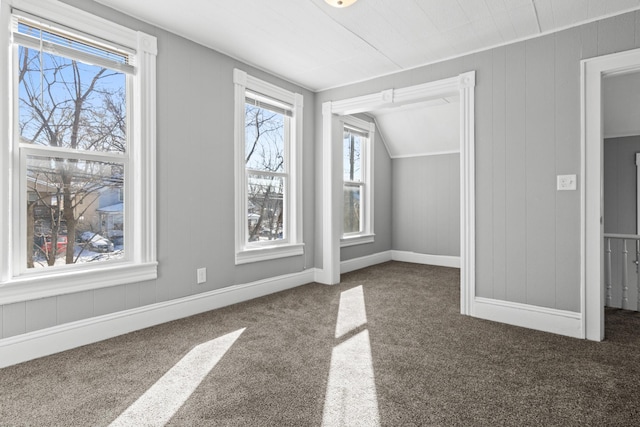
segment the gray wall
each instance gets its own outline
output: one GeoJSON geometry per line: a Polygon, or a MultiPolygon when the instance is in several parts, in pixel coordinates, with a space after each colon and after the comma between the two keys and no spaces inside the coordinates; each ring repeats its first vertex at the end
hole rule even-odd
{"type": "Polygon", "coordinates": [[[640,152],[640,136],[633,136],[629,137],[613,138],[604,140],[604,233],[636,234],[636,172],[635,155],[640,152]]]}
{"type": "MultiPolygon", "coordinates": [[[[316,99],[316,122],[321,123],[320,103],[331,100],[340,100],[392,88],[399,88],[437,80],[476,69],[475,107],[476,129],[476,295],[486,297],[572,311],[580,311],[580,191],[556,191],[556,174],[580,174],[580,60],[606,54],[640,47],[640,13],[633,12],[542,37],[367,81],[318,93],[316,99]]],[[[316,262],[320,254],[322,242],[316,241],[316,262]]],[[[316,128],[316,140],[320,141],[321,129],[316,128]]],[[[321,199],[317,196],[317,207],[321,209],[321,199]]],[[[318,147],[316,153],[318,166],[320,162],[318,147]]]]}
{"type": "MultiPolygon", "coordinates": [[[[635,154],[640,152],[640,136],[606,139],[604,143],[604,233],[636,234],[636,173],[635,154]]],[[[611,307],[622,307],[622,245],[620,240],[612,240],[612,302],[611,307]]],[[[630,284],[628,296],[631,308],[636,308],[637,304],[637,279],[636,266],[634,262],[636,255],[636,246],[630,241],[628,245],[629,256],[627,266],[628,280],[630,284]]]]}
{"type": "Polygon", "coordinates": [[[95,3],[84,0],[66,0],[66,2],[134,29],[146,32],[158,37],[157,76],[157,192],[158,224],[157,232],[159,271],[157,280],[18,303],[0,307],[0,337],[8,337],[68,322],[169,300],[233,285],[300,271],[313,266],[314,254],[314,134],[314,94],[301,88],[285,82],[183,38],[139,22],[95,3]],[[234,265],[234,142],[233,131],[234,95],[232,74],[235,66],[257,77],[304,95],[303,194],[303,237],[306,244],[304,256],[238,266],[234,265]],[[196,271],[198,267],[208,267],[208,283],[196,286],[196,271]]]}
{"type": "Polygon", "coordinates": [[[460,179],[459,154],[439,155],[392,159],[392,249],[413,252],[424,254],[454,256],[460,256],[460,179]]]}
{"type": "MultiPolygon", "coordinates": [[[[391,175],[392,163],[379,131],[376,129],[375,141],[374,166],[374,225],[375,241],[372,243],[341,248],[340,257],[341,261],[357,258],[390,250],[392,237],[392,221],[391,204],[392,182],[391,175]]],[[[370,121],[372,119],[360,115],[359,118],[370,121]]]]}

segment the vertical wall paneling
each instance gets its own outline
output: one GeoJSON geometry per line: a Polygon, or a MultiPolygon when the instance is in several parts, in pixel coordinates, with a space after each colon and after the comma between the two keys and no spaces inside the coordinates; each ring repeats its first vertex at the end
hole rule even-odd
{"type": "Polygon", "coordinates": [[[126,285],[125,290],[125,301],[126,309],[130,309],[139,307],[141,305],[140,300],[140,286],[139,282],[134,284],[130,284],[126,285]]]}
{"type": "Polygon", "coordinates": [[[555,105],[554,63],[555,49],[554,36],[549,36],[526,41],[527,68],[526,73],[526,168],[527,218],[526,222],[527,234],[526,246],[527,256],[527,304],[555,308],[555,273],[556,261],[554,240],[556,232],[555,215],[556,178],[555,155],[555,111],[549,107],[555,105]]]}
{"type": "Polygon", "coordinates": [[[112,287],[94,290],[94,316],[96,316],[126,310],[126,285],[112,287]]]}
{"type": "Polygon", "coordinates": [[[94,296],[93,291],[86,291],[82,292],[57,296],[57,302],[58,324],[66,323],[92,317],[94,312],[94,296]]]}
{"type": "Polygon", "coordinates": [[[157,297],[157,288],[154,282],[145,282],[140,284],[140,306],[142,306],[155,303],[159,301],[157,297]]]}
{"type": "MultiPolygon", "coordinates": [[[[416,247],[422,249],[418,252],[431,254],[438,253],[439,248],[438,241],[438,208],[442,201],[438,199],[438,189],[441,178],[438,159],[430,157],[426,157],[428,162],[422,173],[417,175],[419,180],[415,184],[416,191],[409,193],[414,193],[412,222],[407,224],[413,231],[412,239],[418,239],[415,243],[416,247]],[[419,227],[420,221],[424,221],[426,228],[426,234],[419,233],[419,227]]],[[[416,163],[412,163],[412,167],[416,168],[416,163]]]]}
{"type": "Polygon", "coordinates": [[[25,333],[26,331],[26,302],[20,302],[18,303],[10,304],[3,306],[3,338],[7,338],[13,336],[25,333]]]}
{"type": "MultiPolygon", "coordinates": [[[[459,217],[456,217],[457,222],[451,221],[448,224],[449,235],[451,236],[445,243],[445,252],[453,254],[460,253],[461,231],[459,217]]],[[[448,169],[449,179],[452,189],[461,189],[460,170],[460,161],[459,156],[450,156],[449,161],[450,163],[448,169]]],[[[461,201],[460,192],[451,191],[449,199],[449,203],[450,203],[448,212],[461,212],[461,201]]]]}
{"type": "Polygon", "coordinates": [[[37,330],[55,326],[57,325],[57,308],[56,297],[52,298],[46,298],[29,301],[26,302],[26,332],[36,331],[37,330]]]}
{"type": "Polygon", "coordinates": [[[168,171],[163,172],[169,174],[168,187],[163,191],[168,191],[171,197],[168,207],[169,232],[172,239],[168,244],[168,257],[173,266],[166,274],[167,282],[158,288],[158,301],[165,301],[190,294],[194,281],[195,269],[199,240],[194,230],[198,216],[196,207],[199,206],[197,191],[206,169],[202,166],[198,167],[201,163],[201,159],[197,159],[198,149],[198,132],[197,123],[204,111],[210,111],[210,108],[194,108],[198,99],[198,86],[209,84],[209,79],[194,86],[194,62],[199,50],[195,45],[185,45],[178,40],[173,38],[168,40],[174,61],[167,65],[166,78],[170,83],[167,96],[171,104],[169,117],[181,125],[169,127],[167,138],[170,162],[168,171]],[[184,70],[189,70],[189,77],[185,79],[184,70]]]}
{"type": "Polygon", "coordinates": [[[635,14],[635,40],[634,47],[639,49],[640,45],[640,31],[638,31],[638,28],[640,28],[640,11],[636,11],[635,14]]]}
{"type": "Polygon", "coordinates": [[[579,79],[575,79],[579,72],[581,34],[580,30],[575,28],[555,34],[555,48],[555,144],[556,174],[576,174],[578,178],[578,191],[555,191],[556,205],[555,219],[556,225],[555,245],[556,255],[556,308],[571,311],[580,311],[579,300],[574,297],[580,293],[580,251],[575,248],[580,239],[580,215],[574,208],[580,204],[580,189],[584,182],[580,175],[580,157],[576,155],[580,150],[580,127],[567,124],[580,122],[580,106],[574,101],[580,98],[579,79]]]}
{"type": "Polygon", "coordinates": [[[4,332],[3,327],[4,323],[3,318],[3,306],[0,306],[0,338],[3,338],[4,336],[4,332]]]}
{"type": "Polygon", "coordinates": [[[594,57],[598,55],[598,22],[595,22],[578,27],[581,37],[581,59],[585,59],[594,57]]]}
{"type": "MultiPolygon", "coordinates": [[[[473,56],[473,61],[477,68],[475,93],[476,99],[482,100],[482,104],[475,108],[476,126],[475,152],[476,174],[479,182],[491,182],[494,167],[493,146],[492,106],[493,102],[492,83],[493,79],[492,52],[484,52],[473,56]]],[[[482,203],[476,203],[476,296],[494,298],[493,251],[494,243],[493,226],[493,203],[494,189],[492,185],[476,185],[476,201],[481,199],[482,203]]]]}
{"type": "Polygon", "coordinates": [[[460,181],[459,154],[448,154],[407,158],[393,159],[392,190],[393,250],[412,252],[431,255],[460,256],[460,181]]]}
{"type": "Polygon", "coordinates": [[[636,20],[635,13],[626,13],[628,14],[619,15],[597,22],[598,28],[598,56],[631,49],[635,48],[635,28],[636,20]]]}
{"type": "Polygon", "coordinates": [[[493,298],[502,300],[506,299],[506,257],[508,249],[506,245],[506,183],[507,179],[506,172],[506,103],[506,48],[498,48],[493,50],[492,82],[493,92],[492,102],[493,136],[492,152],[493,162],[492,174],[493,200],[493,222],[492,226],[493,234],[493,298]]]}
{"type": "MultiPolygon", "coordinates": [[[[505,184],[506,204],[505,224],[506,232],[506,282],[508,286],[505,300],[515,302],[526,303],[526,262],[527,258],[526,247],[527,236],[526,229],[527,206],[526,179],[526,152],[524,131],[526,123],[525,100],[525,77],[527,64],[524,43],[506,46],[506,58],[505,99],[506,113],[505,119],[506,153],[506,180],[505,184]]],[[[477,186],[483,186],[480,181],[477,186]]]]}

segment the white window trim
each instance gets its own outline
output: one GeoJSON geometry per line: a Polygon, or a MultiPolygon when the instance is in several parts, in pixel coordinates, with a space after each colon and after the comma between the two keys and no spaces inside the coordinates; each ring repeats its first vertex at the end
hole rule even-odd
{"type": "Polygon", "coordinates": [[[304,245],[302,241],[302,181],[301,177],[303,125],[303,98],[301,94],[294,93],[254,77],[239,69],[234,69],[234,119],[235,187],[235,264],[243,264],[285,257],[298,256],[304,254],[304,245]],[[247,213],[245,159],[244,155],[245,147],[245,99],[247,89],[293,106],[293,114],[290,143],[288,149],[289,180],[287,212],[287,240],[280,242],[275,242],[269,245],[247,245],[247,213]]]}
{"type": "Polygon", "coordinates": [[[11,173],[0,174],[0,269],[0,305],[70,293],[150,280],[157,278],[156,243],[156,206],[155,202],[156,186],[155,178],[156,174],[156,66],[157,42],[155,37],[135,31],[54,0],[8,0],[0,2],[0,25],[4,30],[0,32],[0,62],[4,68],[0,75],[0,110],[0,131],[3,141],[0,145],[0,168],[11,173]],[[131,176],[135,197],[127,197],[128,205],[134,213],[130,218],[130,253],[127,261],[93,265],[89,267],[50,269],[38,273],[19,274],[15,265],[13,253],[16,241],[22,237],[14,231],[21,222],[18,215],[20,210],[12,201],[18,197],[15,193],[19,186],[19,155],[13,143],[14,107],[13,67],[14,61],[10,27],[13,8],[20,11],[49,20],[136,51],[136,72],[133,78],[135,90],[131,98],[129,123],[133,124],[129,139],[138,142],[129,146],[130,156],[129,160],[136,170],[131,176]]]}
{"type": "MultiPolygon", "coordinates": [[[[346,125],[368,132],[368,141],[361,149],[364,155],[364,161],[361,165],[362,169],[364,197],[364,205],[361,206],[363,217],[363,222],[362,231],[358,233],[350,233],[346,234],[342,233],[340,241],[340,247],[345,247],[372,243],[375,241],[374,224],[374,176],[373,170],[374,166],[375,136],[375,124],[352,116],[344,116],[340,118],[342,128],[346,125]]],[[[341,198],[343,204],[345,198],[341,198]]],[[[344,208],[340,211],[344,212],[344,208]]]]}

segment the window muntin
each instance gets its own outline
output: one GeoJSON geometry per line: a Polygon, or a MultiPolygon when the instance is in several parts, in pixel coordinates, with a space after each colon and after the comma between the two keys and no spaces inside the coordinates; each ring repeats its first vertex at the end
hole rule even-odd
{"type": "MultiPolygon", "coordinates": [[[[17,125],[19,142],[17,146],[21,160],[22,195],[27,203],[21,203],[20,220],[26,229],[22,236],[26,262],[19,263],[27,268],[54,267],[79,263],[94,263],[125,259],[124,242],[126,226],[125,202],[111,203],[126,187],[125,172],[128,163],[127,142],[127,75],[121,71],[87,63],[68,57],[44,51],[42,44],[36,48],[21,44],[19,37],[16,42],[17,56],[14,72],[18,87],[17,125]],[[117,154],[118,162],[114,162],[113,154],[117,154]],[[88,239],[81,238],[89,234],[93,235],[88,239]]],[[[25,23],[17,18],[17,34],[34,34],[51,42],[62,42],[54,30],[45,30],[32,23],[25,23]]],[[[80,48],[84,54],[110,58],[114,53],[88,45],[81,40],[75,41],[69,34],[62,41],[70,49],[80,48]]]]}
{"type": "Polygon", "coordinates": [[[236,94],[236,264],[302,254],[301,229],[300,143],[302,132],[302,96],[252,77],[239,70],[234,71],[236,94]]]}

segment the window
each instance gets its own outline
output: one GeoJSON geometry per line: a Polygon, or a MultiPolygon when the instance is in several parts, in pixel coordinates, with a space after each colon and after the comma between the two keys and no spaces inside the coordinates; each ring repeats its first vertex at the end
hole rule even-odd
{"type": "Polygon", "coordinates": [[[0,297],[9,295],[32,298],[156,278],[154,183],[155,168],[154,149],[155,108],[153,104],[155,77],[155,38],[119,26],[66,5],[51,1],[14,0],[2,3],[2,19],[12,31],[11,40],[2,39],[3,49],[12,60],[5,66],[10,80],[2,83],[2,122],[2,167],[13,172],[0,185],[3,222],[2,234],[3,256],[1,260],[0,297]]]}
{"type": "Polygon", "coordinates": [[[373,139],[375,132],[374,124],[350,116],[344,117],[343,140],[343,232],[341,242],[342,247],[356,244],[369,243],[373,241],[373,220],[372,201],[373,193],[372,189],[373,139]]]}
{"type": "Polygon", "coordinates": [[[236,109],[235,114],[236,190],[236,264],[303,254],[301,219],[301,178],[300,173],[302,130],[302,96],[285,90],[250,76],[240,70],[234,70],[234,76],[236,109]]]}

